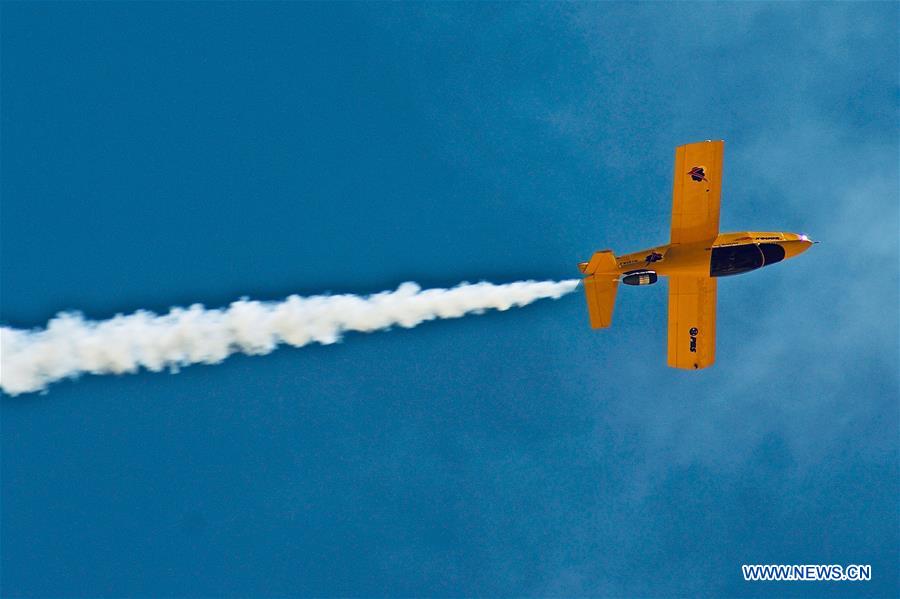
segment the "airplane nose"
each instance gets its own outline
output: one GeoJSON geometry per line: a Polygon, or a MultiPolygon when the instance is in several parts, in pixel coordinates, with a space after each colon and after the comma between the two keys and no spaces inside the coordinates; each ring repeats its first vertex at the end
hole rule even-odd
{"type": "Polygon", "coordinates": [[[789,258],[796,256],[804,252],[818,242],[812,241],[807,235],[803,234],[797,236],[797,239],[792,241],[786,241],[783,245],[786,253],[786,257],[789,258]]]}

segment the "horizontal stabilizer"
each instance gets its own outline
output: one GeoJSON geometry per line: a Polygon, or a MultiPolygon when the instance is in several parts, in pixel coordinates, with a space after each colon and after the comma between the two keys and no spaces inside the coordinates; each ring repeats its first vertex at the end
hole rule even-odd
{"type": "Polygon", "coordinates": [[[600,328],[608,328],[611,324],[618,283],[618,277],[613,274],[600,273],[583,278],[583,280],[591,327],[595,329],[600,328]]]}
{"type": "Polygon", "coordinates": [[[597,273],[617,273],[617,265],[615,257],[611,250],[602,250],[594,253],[589,262],[585,263],[580,263],[579,267],[582,272],[587,275],[591,275],[597,273]]]}

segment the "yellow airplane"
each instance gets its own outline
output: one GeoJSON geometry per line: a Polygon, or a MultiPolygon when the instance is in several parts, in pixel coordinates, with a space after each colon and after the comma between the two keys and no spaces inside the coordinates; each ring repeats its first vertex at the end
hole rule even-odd
{"type": "Polygon", "coordinates": [[[705,141],[676,147],[671,232],[670,243],[618,257],[609,249],[594,253],[589,262],[580,263],[591,327],[596,329],[610,327],[619,280],[627,285],[649,285],[657,282],[659,275],[669,277],[668,327],[668,367],[694,370],[712,366],[715,357],[716,295],[718,277],[741,274],[791,258],[807,250],[814,243],[806,235],[780,232],[753,232],[719,233],[720,200],[724,141],[705,141]]]}

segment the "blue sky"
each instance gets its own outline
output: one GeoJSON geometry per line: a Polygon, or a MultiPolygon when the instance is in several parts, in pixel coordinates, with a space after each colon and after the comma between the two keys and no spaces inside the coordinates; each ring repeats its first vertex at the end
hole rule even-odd
{"type": "Polygon", "coordinates": [[[802,231],[823,242],[800,258],[719,285],[717,365],[698,374],[665,368],[666,286],[621,290],[612,330],[590,331],[581,293],[516,310],[370,335],[350,334],[342,344],[293,349],[165,374],[91,377],[55,384],[47,394],[0,398],[2,591],[3,596],[755,596],[898,595],[898,204],[898,5],[893,3],[587,4],[227,4],[3,3],[0,321],[19,328],[40,326],[60,310],[77,309],[92,318],[200,302],[216,308],[243,296],[275,300],[293,293],[376,292],[412,279],[429,288],[477,280],[564,279],[595,249],[636,250],[668,239],[674,146],[703,139],[726,139],[721,229],[802,231]],[[871,563],[871,583],[744,584],[741,563],[871,563]]]}

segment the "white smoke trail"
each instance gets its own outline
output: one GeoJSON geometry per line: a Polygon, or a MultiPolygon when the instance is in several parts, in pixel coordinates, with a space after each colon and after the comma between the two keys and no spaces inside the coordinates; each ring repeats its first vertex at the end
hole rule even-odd
{"type": "Polygon", "coordinates": [[[145,310],[103,321],[87,321],[78,313],[63,313],[49,321],[45,329],[27,330],[0,327],[0,389],[11,395],[41,390],[54,381],[87,373],[99,374],[136,372],[142,367],[154,372],[197,363],[214,364],[237,352],[255,355],[269,353],[282,343],[297,347],[312,343],[329,344],[337,342],[346,331],[370,332],[396,326],[411,328],[427,320],[454,318],[491,309],[502,310],[526,305],[543,298],[558,298],[574,290],[579,280],[560,281],[527,281],[497,285],[485,282],[474,284],[463,283],[452,289],[421,289],[416,283],[402,283],[397,290],[367,296],[341,295],[301,297],[294,295],[281,302],[235,301],[226,309],[207,309],[198,304],[185,309],[176,307],[161,317],[145,310]]]}

